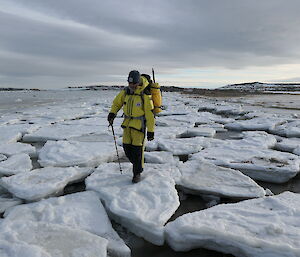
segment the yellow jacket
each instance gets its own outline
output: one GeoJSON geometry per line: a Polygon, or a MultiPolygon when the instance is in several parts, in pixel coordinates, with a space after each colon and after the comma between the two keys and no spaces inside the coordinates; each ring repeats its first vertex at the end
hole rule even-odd
{"type": "Polygon", "coordinates": [[[123,128],[127,127],[135,129],[140,131],[145,132],[145,125],[148,132],[154,132],[155,124],[155,120],[153,112],[154,107],[151,94],[147,94],[144,90],[147,85],[148,85],[148,81],[143,77],[141,77],[142,85],[137,87],[133,94],[127,93],[127,88],[121,91],[115,98],[112,105],[110,112],[116,114],[123,106],[124,118],[122,125],[123,128]]]}

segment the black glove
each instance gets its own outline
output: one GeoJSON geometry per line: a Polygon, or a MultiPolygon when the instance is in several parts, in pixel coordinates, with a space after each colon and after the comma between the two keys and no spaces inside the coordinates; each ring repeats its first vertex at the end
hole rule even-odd
{"type": "Polygon", "coordinates": [[[113,125],[113,122],[116,116],[117,115],[113,113],[109,113],[107,119],[109,123],[110,126],[113,125]]]}
{"type": "Polygon", "coordinates": [[[152,141],[154,138],[154,132],[147,132],[147,139],[148,141],[152,141]]]}

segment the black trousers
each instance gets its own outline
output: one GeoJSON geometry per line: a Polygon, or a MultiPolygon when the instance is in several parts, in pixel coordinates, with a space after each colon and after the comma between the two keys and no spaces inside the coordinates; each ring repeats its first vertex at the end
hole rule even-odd
{"type": "Polygon", "coordinates": [[[124,151],[126,155],[129,160],[133,165],[133,174],[135,175],[140,174],[143,170],[142,160],[143,156],[143,146],[136,146],[129,144],[123,144],[124,151]]]}

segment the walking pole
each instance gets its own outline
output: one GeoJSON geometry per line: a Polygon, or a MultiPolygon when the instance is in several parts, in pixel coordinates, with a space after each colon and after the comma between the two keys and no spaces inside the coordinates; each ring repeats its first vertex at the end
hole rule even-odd
{"type": "Polygon", "coordinates": [[[114,140],[115,146],[116,151],[119,165],[120,171],[121,175],[122,174],[122,170],[120,160],[118,151],[117,146],[115,134],[113,124],[110,124],[112,125],[108,125],[112,127],[112,131],[114,140]]]}

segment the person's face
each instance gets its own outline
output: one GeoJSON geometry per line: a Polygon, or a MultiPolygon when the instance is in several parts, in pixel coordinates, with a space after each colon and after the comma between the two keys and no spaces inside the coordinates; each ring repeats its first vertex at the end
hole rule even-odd
{"type": "Polygon", "coordinates": [[[129,83],[129,87],[133,90],[135,90],[139,84],[140,83],[129,83]]]}

